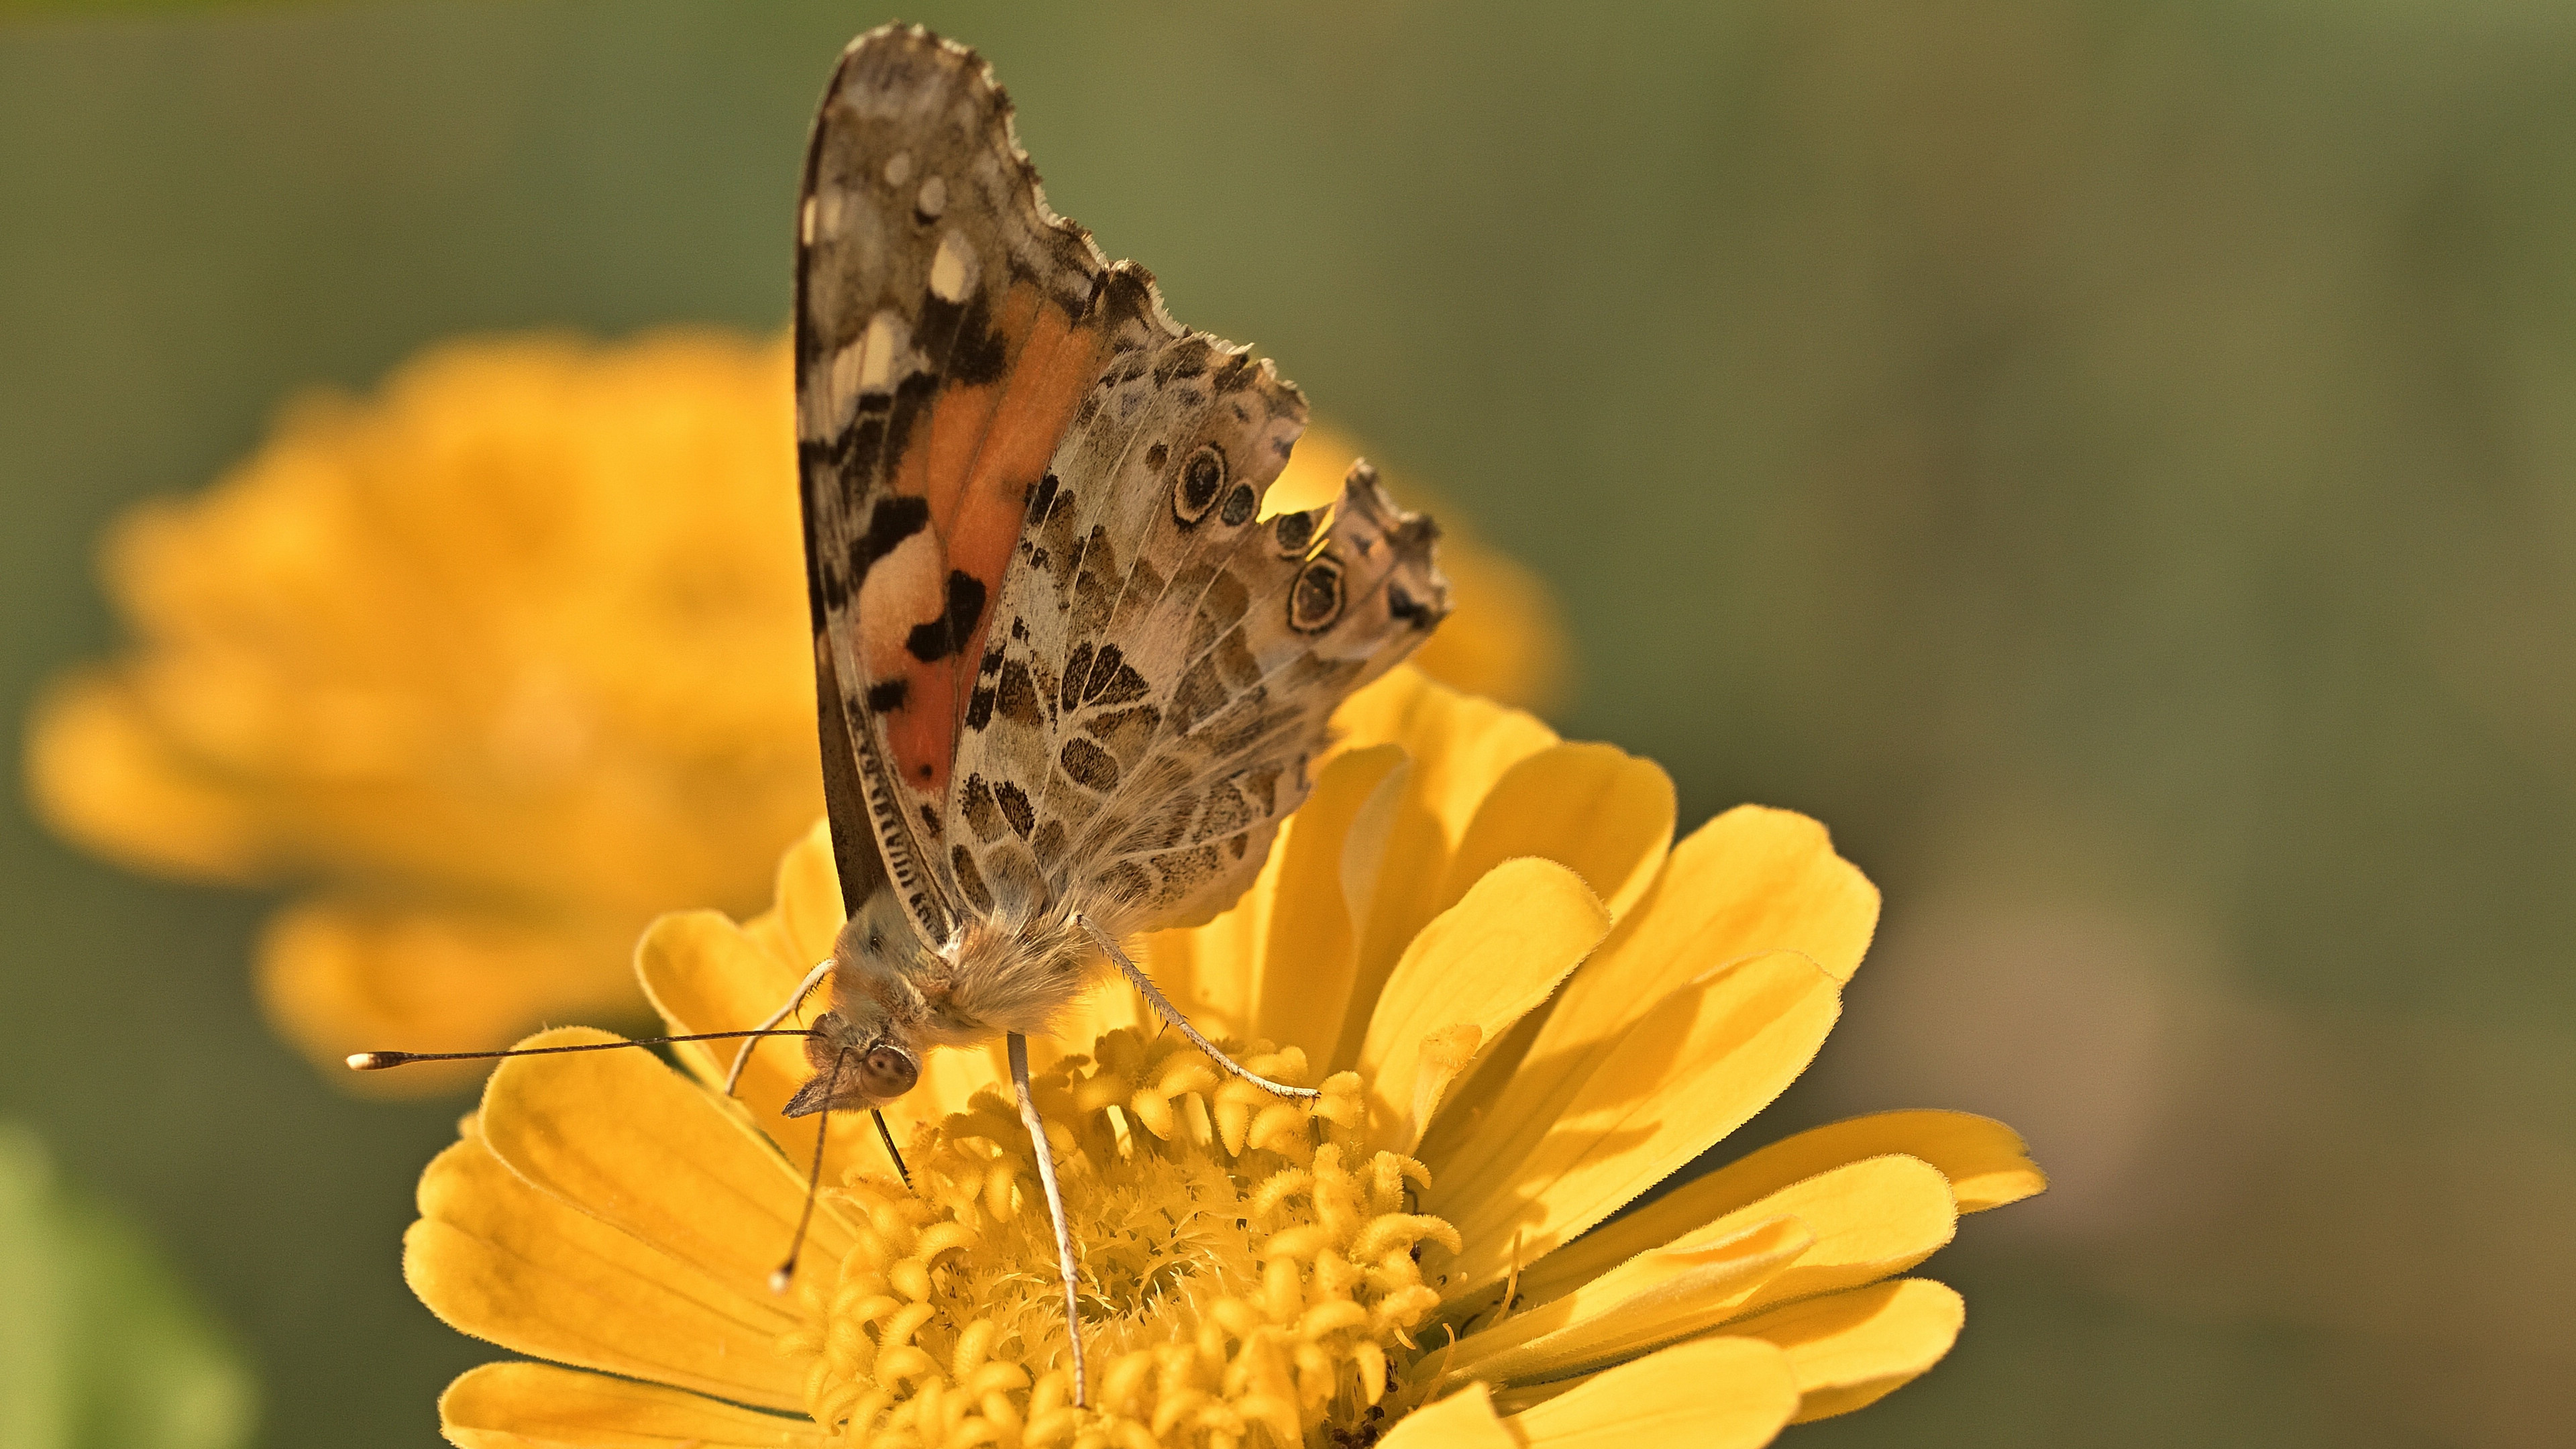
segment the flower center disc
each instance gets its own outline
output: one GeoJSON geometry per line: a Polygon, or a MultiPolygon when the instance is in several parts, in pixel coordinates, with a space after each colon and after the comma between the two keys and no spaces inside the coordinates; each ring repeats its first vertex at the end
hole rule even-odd
{"type": "MultiPolygon", "coordinates": [[[[1413,1259],[1422,1239],[1460,1246],[1447,1223],[1404,1210],[1429,1177],[1416,1161],[1363,1146],[1365,1111],[1356,1074],[1327,1080],[1322,1101],[1282,1101],[1218,1071],[1183,1041],[1120,1029],[1031,1083],[1051,1139],[1075,1249],[1090,1407],[1076,1409],[1053,1236],[1032,1150],[1013,1105],[998,1092],[979,1093],[966,1111],[917,1134],[908,1153],[916,1187],[862,1175],[826,1197],[855,1227],[856,1245],[819,1289],[815,1318],[784,1346],[810,1362],[807,1406],[817,1422],[860,1443],[1137,1443],[1131,1423],[1165,1445],[1198,1443],[1233,1449],[1259,1424],[1280,1444],[1371,1441],[1388,1408],[1389,1361],[1412,1356],[1411,1331],[1439,1305],[1413,1259]]],[[[1301,1053],[1254,1043],[1236,1058],[1265,1077],[1298,1083],[1307,1069],[1301,1053]]]]}

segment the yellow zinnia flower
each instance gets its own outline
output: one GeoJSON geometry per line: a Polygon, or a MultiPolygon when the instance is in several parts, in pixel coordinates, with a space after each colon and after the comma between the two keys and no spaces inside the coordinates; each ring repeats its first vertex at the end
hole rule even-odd
{"type": "MultiPolygon", "coordinates": [[[[1910,1110],[1799,1133],[1614,1218],[1770,1102],[1816,1053],[1875,925],[1877,893],[1806,818],[1747,806],[1671,845],[1673,791],[1659,767],[1599,744],[1563,743],[1534,719],[1397,670],[1340,712],[1343,741],[1242,903],[1206,926],[1146,937],[1147,961],[1173,996],[1256,1072],[1324,1086],[1321,1103],[1281,1102],[1216,1072],[1115,987],[1083,1002],[1034,1082],[1077,1241],[1090,1407],[1075,1406],[1045,1210],[996,1048],[933,1055],[917,1088],[889,1110],[912,1174],[899,1182],[865,1115],[787,1120],[777,1112],[806,1071],[798,1041],[763,1042],[734,1102],[719,1095],[731,1043],[677,1047],[694,1083],[640,1051],[518,1057],[496,1071],[461,1140],[426,1171],[404,1261],[414,1290],[456,1328],[542,1359],[472,1369],[441,1400],[447,1435],[461,1444],[1384,1445],[1409,1449],[1602,1444],[1612,1432],[1698,1446],[1763,1444],[1785,1424],[1859,1408],[1928,1368],[1961,1327],[1958,1295],[1903,1273],[1951,1239],[1957,1215],[2026,1197],[2044,1184],[2008,1127],[1966,1114],[1910,1110]],[[766,1286],[797,1224],[818,1129],[826,1185],[793,1287],[766,1286]]],[[[712,911],[664,917],[641,945],[640,974],[675,1033],[732,1029],[763,1015],[829,947],[843,912],[820,829],[784,857],[774,910],[742,926],[712,911]]],[[[534,1046],[614,1040],[568,1029],[534,1046]]]]}
{"type": "MultiPolygon", "coordinates": [[[[115,861],[166,876],[309,891],[272,921],[258,952],[262,993],[280,1030],[324,1063],[372,1047],[467,1051],[499,1046],[544,1019],[641,1013],[629,961],[634,936],[660,911],[705,903],[748,915],[764,898],[767,866],[821,806],[786,348],[727,335],[675,333],[606,348],[546,337],[450,344],[412,361],[371,400],[317,399],[290,409],[264,448],[203,496],[141,507],[116,525],[105,553],[107,584],[139,642],[128,658],[57,681],[29,723],[29,793],[54,829],[115,861]]],[[[1512,565],[1468,544],[1444,553],[1463,607],[1424,659],[1463,686],[1535,697],[1563,651],[1543,589],[1512,565]]],[[[454,1065],[362,1079],[397,1092],[453,1085],[479,1069],[454,1065]]],[[[1297,455],[1302,469],[1348,462],[1330,439],[1297,455]]]]}

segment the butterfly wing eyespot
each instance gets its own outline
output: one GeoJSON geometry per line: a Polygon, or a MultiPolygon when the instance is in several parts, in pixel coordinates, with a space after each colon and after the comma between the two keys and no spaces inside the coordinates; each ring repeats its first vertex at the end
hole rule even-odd
{"type": "Polygon", "coordinates": [[[1315,538],[1317,519],[1315,511],[1309,510],[1282,514],[1273,520],[1272,527],[1277,557],[1284,559],[1303,559],[1315,538]]]}
{"type": "Polygon", "coordinates": [[[1212,444],[1200,446],[1186,458],[1172,479],[1172,511],[1174,519],[1184,526],[1195,525],[1207,515],[1216,502],[1227,477],[1224,454],[1212,444]]]}
{"type": "Polygon", "coordinates": [[[1321,556],[1307,562],[1297,575],[1288,592],[1288,622],[1291,629],[1301,634],[1315,634],[1327,629],[1340,618],[1344,605],[1343,569],[1338,561],[1328,556],[1321,556]]]}

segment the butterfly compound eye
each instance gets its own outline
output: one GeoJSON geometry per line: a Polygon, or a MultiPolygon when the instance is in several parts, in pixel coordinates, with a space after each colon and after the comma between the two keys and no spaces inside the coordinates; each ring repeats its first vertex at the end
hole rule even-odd
{"type": "Polygon", "coordinates": [[[890,1045],[880,1045],[869,1051],[861,1065],[868,1096],[881,1100],[902,1095],[917,1083],[918,1067],[909,1055],[890,1045]]]}

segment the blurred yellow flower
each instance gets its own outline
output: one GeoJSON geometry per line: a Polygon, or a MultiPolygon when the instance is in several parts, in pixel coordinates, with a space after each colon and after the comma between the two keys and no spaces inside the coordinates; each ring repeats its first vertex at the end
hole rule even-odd
{"type": "MultiPolygon", "coordinates": [[[[2044,1181],[2009,1128],[1965,1114],[1913,1110],[1851,1120],[1791,1137],[1610,1220],[1770,1102],[1817,1051],[1876,921],[1877,893],[1804,817],[1744,807],[1672,845],[1673,793],[1660,768],[1399,670],[1345,706],[1346,739],[1241,905],[1205,926],[1145,938],[1152,969],[1204,1024],[1237,1040],[1257,1071],[1324,1083],[1319,1106],[1264,1098],[1144,1021],[1132,991],[1104,989],[1063,1025],[1086,1054],[1058,1057],[1035,1081],[1077,1238],[1091,1406],[1075,1408],[1033,1154],[1002,1094],[1000,1050],[938,1053],[890,1116],[907,1142],[915,1188],[897,1182],[866,1118],[785,1120],[777,1112],[805,1072],[796,1041],[762,1043],[735,1103],[719,1095],[730,1044],[678,1047],[694,1083],[640,1051],[515,1058],[494,1074],[461,1140],[426,1171],[404,1261],[414,1291],[453,1327],[538,1358],[469,1370],[442,1399],[444,1430],[458,1444],[1363,1445],[1434,1449],[1615,1443],[1765,1444],[1786,1424],[1857,1409],[1924,1371],[1950,1347],[1963,1317],[1955,1292],[1902,1274],[1952,1238],[1957,1216],[2036,1193],[2044,1181]],[[826,1188],[794,1287],[766,1287],[795,1226],[818,1129],[826,1188]]],[[[757,1019],[828,949],[843,912],[820,829],[785,855],[774,910],[744,925],[707,911],[657,921],[638,955],[645,984],[674,1032],[716,1031],[757,1019]]],[[[566,1030],[532,1044],[615,1040],[566,1030]]]]}
{"type": "MultiPolygon", "coordinates": [[[[30,796],[56,831],[124,865],[181,878],[301,889],[259,946],[261,991],[280,1030],[325,1064],[359,1049],[472,1050],[498,1046],[545,1019],[642,1014],[630,967],[634,937],[658,911],[704,903],[747,915],[766,893],[763,868],[820,807],[785,347],[716,333],[672,333],[612,347],[542,337],[459,343],[424,353],[369,399],[315,398],[290,408],[263,449],[202,496],[143,506],[117,524],[104,551],[106,580],[138,643],[125,658],[57,680],[29,723],[30,796]]],[[[1465,687],[1536,699],[1563,653],[1545,590],[1516,566],[1466,544],[1445,552],[1462,605],[1426,659],[1465,687]]],[[[360,1079],[381,1090],[437,1090],[476,1074],[465,1065],[360,1079]]],[[[1298,455],[1301,470],[1340,466],[1326,441],[1298,455]]]]}

